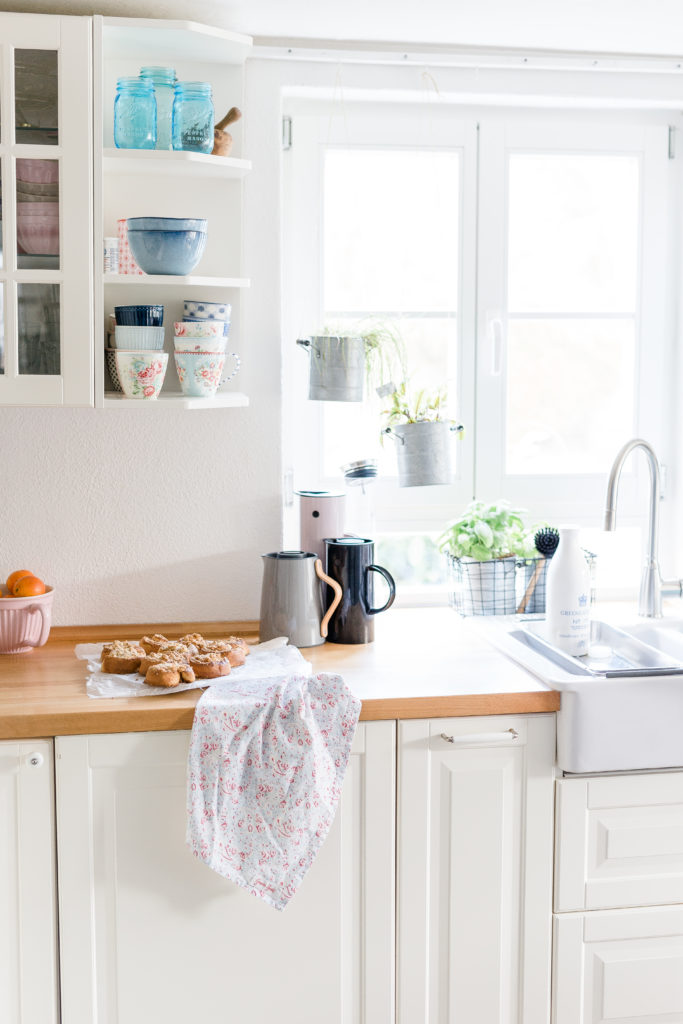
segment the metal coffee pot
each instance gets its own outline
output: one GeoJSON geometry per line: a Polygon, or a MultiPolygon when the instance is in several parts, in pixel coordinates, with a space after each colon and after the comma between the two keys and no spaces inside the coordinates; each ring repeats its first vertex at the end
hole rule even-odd
{"type": "Polygon", "coordinates": [[[301,551],[280,551],[262,555],[263,563],[263,575],[260,618],[260,641],[285,635],[295,647],[309,647],[321,645],[327,637],[329,620],[342,599],[342,588],[337,582],[324,573],[321,560],[316,553],[301,551]],[[323,608],[321,581],[329,585],[335,594],[326,612],[323,608]]]}

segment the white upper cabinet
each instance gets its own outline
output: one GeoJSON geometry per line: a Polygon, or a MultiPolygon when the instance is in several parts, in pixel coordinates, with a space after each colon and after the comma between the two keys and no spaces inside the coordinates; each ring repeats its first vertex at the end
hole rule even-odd
{"type": "Polygon", "coordinates": [[[243,108],[243,64],[252,47],[250,37],[187,22],[94,17],[95,198],[95,402],[100,406],[125,404],[129,408],[158,409],[169,404],[192,408],[247,405],[249,400],[240,392],[240,377],[221,387],[213,398],[187,398],[182,395],[174,360],[173,323],[183,318],[183,299],[229,302],[232,312],[228,351],[244,356],[243,308],[240,297],[250,281],[242,274],[242,180],[252,167],[242,150],[242,121],[228,127],[234,141],[230,156],[222,157],[186,151],[117,149],[114,144],[114,101],[118,77],[138,75],[142,66],[173,67],[178,81],[202,81],[211,84],[216,123],[233,107],[243,108]],[[121,220],[138,216],[207,218],[207,246],[197,267],[188,276],[103,273],[104,237],[117,237],[121,220]],[[158,401],[127,399],[117,390],[107,368],[104,349],[108,344],[109,317],[117,304],[160,304],[164,306],[165,350],[170,358],[158,401]]]}
{"type": "Polygon", "coordinates": [[[0,405],[93,405],[93,321],[91,21],[86,18],[32,15],[0,14],[0,173],[2,230],[0,261],[0,405]]]}

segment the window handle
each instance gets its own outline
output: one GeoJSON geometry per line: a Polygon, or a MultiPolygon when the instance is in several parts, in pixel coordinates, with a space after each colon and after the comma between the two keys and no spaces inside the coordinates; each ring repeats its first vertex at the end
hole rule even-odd
{"type": "Polygon", "coordinates": [[[499,318],[494,318],[489,321],[489,332],[491,343],[491,376],[498,376],[501,374],[503,349],[503,321],[499,318]]]}

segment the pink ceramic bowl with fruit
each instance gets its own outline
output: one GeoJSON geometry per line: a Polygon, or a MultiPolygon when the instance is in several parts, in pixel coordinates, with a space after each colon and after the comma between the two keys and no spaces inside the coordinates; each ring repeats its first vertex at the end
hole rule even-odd
{"type": "Polygon", "coordinates": [[[6,597],[4,587],[2,599],[0,599],[0,654],[25,653],[46,643],[50,632],[53,596],[54,592],[53,588],[48,586],[44,594],[30,597],[6,597]]]}

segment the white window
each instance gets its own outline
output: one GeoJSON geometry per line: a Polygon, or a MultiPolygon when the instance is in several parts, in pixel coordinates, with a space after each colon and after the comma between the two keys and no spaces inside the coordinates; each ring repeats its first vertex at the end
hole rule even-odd
{"type": "MultiPolygon", "coordinates": [[[[293,107],[293,147],[285,156],[285,332],[292,340],[286,362],[286,455],[293,468],[296,489],[339,489],[343,463],[377,457],[380,473],[373,490],[377,533],[398,557],[402,542],[414,578],[433,583],[434,565],[422,538],[435,535],[474,496],[487,500],[504,497],[529,510],[531,521],[576,520],[587,526],[600,526],[607,472],[621,444],[637,434],[651,440],[664,462],[673,457],[666,410],[674,332],[673,271],[674,170],[668,154],[668,118],[640,115],[555,112],[472,112],[437,104],[401,108],[350,103],[341,111],[293,107]],[[306,355],[294,345],[295,338],[358,324],[372,317],[397,323],[406,343],[411,382],[417,387],[448,386],[450,416],[465,427],[464,439],[454,442],[454,478],[450,486],[398,488],[393,440],[380,441],[381,400],[370,393],[363,404],[308,402],[306,355]]],[[[625,469],[620,498],[620,523],[638,522],[637,490],[645,490],[646,470],[635,458],[625,469]]]]}

